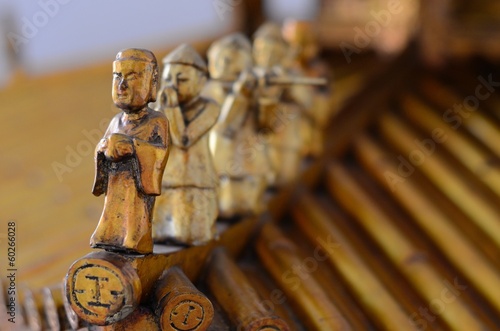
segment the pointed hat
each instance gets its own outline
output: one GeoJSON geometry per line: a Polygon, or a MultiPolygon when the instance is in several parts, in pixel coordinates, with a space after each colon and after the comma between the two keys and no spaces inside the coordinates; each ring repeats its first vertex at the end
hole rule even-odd
{"type": "Polygon", "coordinates": [[[182,44],[168,54],[163,58],[163,64],[178,64],[189,65],[194,67],[201,71],[206,73],[208,72],[206,63],[197,51],[191,46],[187,44],[182,44]]]}
{"type": "Polygon", "coordinates": [[[279,25],[271,22],[266,22],[259,27],[253,35],[254,39],[260,38],[267,39],[272,39],[280,42],[284,42],[284,40],[282,36],[281,29],[279,25]]]}
{"type": "Polygon", "coordinates": [[[251,44],[247,37],[241,33],[237,32],[226,36],[219,39],[212,43],[207,52],[209,54],[214,53],[220,49],[225,48],[243,49],[250,52],[251,50],[251,44]]]}

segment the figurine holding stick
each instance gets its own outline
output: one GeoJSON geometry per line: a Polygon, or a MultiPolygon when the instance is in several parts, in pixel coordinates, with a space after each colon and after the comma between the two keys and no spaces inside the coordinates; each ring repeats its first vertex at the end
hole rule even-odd
{"type": "Polygon", "coordinates": [[[91,247],[109,250],[140,254],[153,253],[152,230],[152,213],[156,195],[161,194],[161,181],[168,156],[168,122],[166,116],[147,107],[148,103],[156,100],[158,76],[157,62],[153,52],[141,49],[127,49],[118,53],[113,64],[113,85],[112,96],[114,104],[123,111],[113,118],[103,138],[99,143],[95,151],[96,173],[93,191],[94,196],[106,194],[103,212],[97,227],[91,238],[91,247]]]}
{"type": "Polygon", "coordinates": [[[282,36],[280,27],[272,23],[265,23],[255,33],[253,45],[253,56],[256,66],[253,71],[257,78],[257,101],[259,109],[258,114],[259,124],[267,139],[267,146],[266,150],[275,175],[274,179],[269,180],[269,187],[280,187],[295,180],[299,172],[303,150],[304,140],[310,140],[310,131],[305,119],[303,106],[290,97],[289,88],[298,85],[326,85],[326,80],[319,78],[299,77],[286,71],[289,65],[286,61],[288,46],[282,36]]]}
{"type": "Polygon", "coordinates": [[[258,214],[263,209],[263,195],[267,186],[266,176],[271,172],[269,161],[265,150],[266,144],[258,138],[257,107],[254,94],[256,86],[256,78],[252,72],[253,63],[251,42],[245,36],[239,33],[235,33],[220,39],[212,44],[208,52],[209,68],[211,79],[205,93],[221,103],[221,114],[210,135],[210,145],[214,158],[215,166],[220,179],[219,192],[219,215],[226,218],[251,214],[258,214]]]}
{"type": "MultiPolygon", "coordinates": [[[[292,99],[302,106],[303,110],[304,124],[304,131],[309,133],[304,134],[303,149],[303,155],[310,157],[318,157],[323,153],[324,137],[324,132],[329,120],[332,110],[330,99],[332,95],[330,83],[317,86],[297,85],[292,86],[289,90],[292,99]]],[[[327,64],[318,57],[319,47],[315,38],[312,22],[293,20],[295,19],[289,19],[284,22],[282,30],[283,37],[288,43],[292,57],[289,63],[289,70],[299,75],[304,75],[309,78],[328,78],[330,71],[327,64]]]]}

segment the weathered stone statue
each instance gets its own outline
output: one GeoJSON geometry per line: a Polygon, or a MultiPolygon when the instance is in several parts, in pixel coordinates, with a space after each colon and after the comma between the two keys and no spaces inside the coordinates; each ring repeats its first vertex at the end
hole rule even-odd
{"type": "Polygon", "coordinates": [[[161,194],[161,181],[168,156],[168,122],[166,116],[147,107],[148,103],[156,100],[158,77],[158,70],[156,58],[152,52],[140,49],[127,49],[118,53],[113,64],[113,85],[112,96],[114,104],[123,111],[113,118],[103,138],[99,143],[95,151],[96,173],[93,191],[94,195],[106,194],[103,212],[97,227],[91,238],[91,247],[109,250],[145,254],[153,252],[152,227],[152,213],[156,195],[161,194]]]}
{"type": "Polygon", "coordinates": [[[159,110],[169,118],[171,143],[169,162],[166,168],[162,183],[163,193],[158,199],[155,209],[153,228],[153,238],[159,242],[169,240],[188,245],[201,245],[214,238],[215,232],[214,227],[218,212],[216,187],[218,183],[218,177],[214,167],[208,143],[208,133],[217,120],[220,108],[215,102],[199,95],[207,80],[207,67],[205,62],[197,52],[190,46],[185,44],[178,47],[163,59],[164,67],[162,78],[162,84],[159,99],[159,110]]]}

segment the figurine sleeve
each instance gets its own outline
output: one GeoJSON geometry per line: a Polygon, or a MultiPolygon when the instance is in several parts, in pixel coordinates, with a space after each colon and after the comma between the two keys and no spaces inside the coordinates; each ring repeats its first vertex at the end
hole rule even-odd
{"type": "Polygon", "coordinates": [[[93,187],[92,192],[95,196],[99,196],[107,192],[108,180],[108,173],[110,165],[103,152],[99,151],[99,147],[100,143],[108,139],[111,133],[116,130],[116,124],[120,115],[116,115],[111,121],[103,137],[97,146],[94,152],[95,166],[95,174],[93,187]]]}
{"type": "Polygon", "coordinates": [[[95,175],[93,187],[92,192],[95,196],[99,196],[107,192],[108,177],[107,170],[108,166],[106,158],[104,153],[96,151],[95,158],[95,175]]]}
{"type": "Polygon", "coordinates": [[[161,195],[161,183],[164,171],[167,161],[169,153],[168,142],[168,121],[164,118],[157,120],[155,124],[152,136],[149,141],[138,139],[133,139],[138,169],[137,184],[143,193],[149,195],[161,195]]]}
{"type": "Polygon", "coordinates": [[[221,110],[220,116],[218,121],[218,125],[220,129],[224,132],[233,133],[237,132],[241,127],[245,119],[250,100],[242,94],[238,93],[230,93],[226,98],[222,105],[221,110]]]}
{"type": "Polygon", "coordinates": [[[219,106],[213,101],[207,101],[204,109],[201,114],[192,121],[186,128],[183,137],[182,142],[182,146],[189,147],[195,143],[206,133],[213,127],[217,120],[219,116],[220,110],[219,106]]]}
{"type": "Polygon", "coordinates": [[[182,114],[181,110],[179,106],[175,107],[167,107],[164,111],[168,119],[169,123],[169,127],[170,137],[174,145],[179,146],[183,146],[182,142],[184,134],[186,127],[182,114]]]}

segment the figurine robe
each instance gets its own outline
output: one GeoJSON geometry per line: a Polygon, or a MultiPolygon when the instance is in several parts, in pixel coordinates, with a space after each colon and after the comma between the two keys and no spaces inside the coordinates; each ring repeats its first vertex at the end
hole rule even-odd
{"type": "MultiPolygon", "coordinates": [[[[327,124],[328,125],[332,110],[331,103],[332,94],[330,85],[322,86],[312,86],[296,85],[288,88],[289,98],[301,106],[302,111],[301,115],[302,119],[301,133],[302,141],[302,152],[303,156],[318,157],[322,156],[324,145],[324,135],[327,124]]],[[[296,67],[291,70],[292,73],[298,76],[321,78],[326,78],[330,81],[328,67],[323,63],[319,61],[315,61],[308,66],[296,67]]]]}
{"type": "Polygon", "coordinates": [[[156,241],[171,239],[180,243],[195,245],[203,244],[214,237],[215,229],[215,221],[218,214],[217,195],[216,191],[218,179],[208,144],[208,132],[216,122],[220,111],[219,106],[213,101],[200,97],[193,102],[183,107],[176,107],[163,109],[170,123],[170,134],[172,141],[169,159],[162,182],[163,194],[158,199],[156,207],[153,228],[153,235],[156,241]]]}
{"type": "MultiPolygon", "coordinates": [[[[260,134],[266,143],[265,149],[272,171],[272,175],[268,176],[268,187],[280,187],[295,180],[300,171],[302,140],[302,133],[304,126],[304,121],[301,115],[302,110],[299,104],[289,97],[288,89],[281,86],[261,86],[256,90],[257,99],[258,115],[257,116],[260,134]]],[[[276,66],[270,69],[262,68],[254,68],[253,71],[258,77],[273,76],[287,76],[288,74],[283,68],[276,66]]]]}
{"type": "Polygon", "coordinates": [[[268,105],[258,108],[262,112],[269,112],[266,116],[268,120],[266,128],[268,133],[266,137],[267,143],[266,149],[267,155],[274,173],[274,177],[267,177],[271,178],[268,184],[272,187],[280,187],[294,181],[300,172],[301,159],[302,138],[302,134],[305,126],[301,107],[292,101],[285,99],[276,104],[274,110],[268,105]]]}
{"type": "Polygon", "coordinates": [[[219,216],[230,218],[238,215],[257,214],[263,209],[263,195],[267,186],[268,178],[273,175],[270,163],[267,157],[265,141],[259,135],[257,120],[257,106],[251,96],[240,92],[233,91],[226,94],[225,98],[220,100],[221,104],[221,114],[217,123],[211,131],[210,145],[214,158],[215,167],[220,178],[219,191],[219,216]]]}
{"type": "Polygon", "coordinates": [[[96,175],[93,190],[94,195],[106,194],[103,212],[97,227],[91,239],[91,247],[139,253],[151,253],[153,249],[152,233],[152,213],[156,195],[161,194],[161,182],[169,151],[167,147],[168,137],[168,122],[165,115],[147,108],[140,114],[131,114],[119,113],[111,122],[103,139],[108,142],[115,135],[125,135],[132,139],[134,153],[117,161],[110,161],[98,147],[96,151],[96,175]]]}

